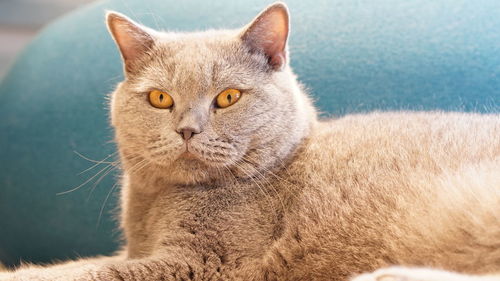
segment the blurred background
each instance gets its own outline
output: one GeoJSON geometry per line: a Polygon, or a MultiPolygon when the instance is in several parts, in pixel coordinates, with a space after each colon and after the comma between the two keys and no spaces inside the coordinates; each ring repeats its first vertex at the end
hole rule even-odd
{"type": "Polygon", "coordinates": [[[42,28],[50,21],[80,6],[95,1],[93,0],[0,0],[0,80],[2,79],[11,63],[13,62],[16,56],[36,34],[42,28]]]}

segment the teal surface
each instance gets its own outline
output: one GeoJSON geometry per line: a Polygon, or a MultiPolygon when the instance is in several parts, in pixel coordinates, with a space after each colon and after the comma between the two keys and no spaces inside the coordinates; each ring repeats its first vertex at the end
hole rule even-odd
{"type": "MultiPolygon", "coordinates": [[[[107,162],[81,174],[95,163],[81,157],[100,160],[113,153],[112,132],[107,120],[107,95],[122,78],[119,55],[105,28],[104,15],[106,9],[118,10],[147,25],[164,29],[183,31],[211,28],[236,28],[246,23],[271,1],[234,1],[112,0],[93,4],[68,15],[48,26],[21,55],[0,86],[0,261],[13,266],[21,260],[40,262],[74,257],[109,253],[118,248],[120,235],[113,218],[118,188],[112,188],[118,178],[116,171],[107,172],[107,162]],[[102,172],[75,191],[59,195],[84,183],[103,168],[102,172]]],[[[452,110],[490,112],[499,112],[500,86],[500,2],[495,0],[462,1],[458,0],[412,1],[387,0],[363,1],[340,0],[320,1],[289,0],[292,17],[290,48],[293,67],[316,100],[317,105],[327,116],[379,109],[452,110]]],[[[117,159],[112,156],[105,161],[117,159]]]]}

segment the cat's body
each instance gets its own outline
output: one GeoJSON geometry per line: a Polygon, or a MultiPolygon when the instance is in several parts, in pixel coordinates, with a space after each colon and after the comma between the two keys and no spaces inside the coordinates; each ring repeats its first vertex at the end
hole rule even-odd
{"type": "MultiPolygon", "coordinates": [[[[352,115],[329,121],[318,121],[315,109],[297,82],[287,63],[288,12],[283,4],[274,4],[241,31],[210,32],[195,34],[162,34],[140,27],[118,13],[108,15],[108,23],[124,59],[127,79],[117,87],[111,103],[112,117],[123,167],[122,208],[122,225],[127,243],[122,254],[114,257],[78,261],[45,269],[27,268],[0,277],[17,280],[346,280],[362,273],[393,265],[433,268],[477,275],[500,273],[500,116],[459,113],[376,113],[352,115]]],[[[495,280],[496,277],[477,277],[416,269],[390,268],[361,276],[359,280],[426,280],[495,280]]]]}
{"type": "Polygon", "coordinates": [[[157,186],[158,192],[146,195],[133,189],[143,190],[142,179],[130,179],[126,197],[130,206],[125,214],[125,229],[137,229],[128,232],[129,254],[133,259],[153,255],[155,250],[190,245],[194,248],[185,258],[197,275],[203,270],[205,257],[212,262],[215,276],[219,267],[225,280],[234,280],[233,274],[242,274],[241,280],[250,280],[252,275],[282,280],[343,280],[357,273],[395,264],[434,267],[471,273],[486,273],[498,270],[500,260],[499,193],[500,118],[496,116],[432,113],[378,113],[345,117],[313,126],[310,136],[298,148],[294,157],[268,174],[264,171],[256,179],[233,182],[230,174],[226,186],[157,186]],[[148,213],[149,221],[144,221],[144,212],[148,213]]]}

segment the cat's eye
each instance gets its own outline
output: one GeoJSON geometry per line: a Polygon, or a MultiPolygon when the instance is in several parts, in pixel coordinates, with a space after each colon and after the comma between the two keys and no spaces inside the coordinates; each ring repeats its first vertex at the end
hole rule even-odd
{"type": "Polygon", "coordinates": [[[157,90],[151,90],[149,94],[149,101],[151,105],[157,108],[163,109],[167,109],[173,106],[173,100],[171,96],[165,92],[164,92],[157,90]]]}
{"type": "Polygon", "coordinates": [[[239,90],[235,89],[226,89],[218,95],[216,100],[217,106],[221,108],[225,108],[230,106],[234,104],[239,100],[241,96],[241,92],[239,90]]]}

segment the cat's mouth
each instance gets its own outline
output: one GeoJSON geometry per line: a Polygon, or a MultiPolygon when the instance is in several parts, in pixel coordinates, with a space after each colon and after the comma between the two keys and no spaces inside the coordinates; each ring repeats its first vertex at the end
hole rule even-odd
{"type": "Polygon", "coordinates": [[[223,166],[233,162],[237,152],[228,145],[223,146],[223,144],[217,143],[200,142],[194,141],[186,141],[183,146],[183,151],[179,154],[178,159],[183,160],[199,161],[209,166],[223,166]]]}
{"type": "Polygon", "coordinates": [[[219,168],[222,166],[228,166],[236,162],[240,157],[240,152],[245,150],[241,146],[237,146],[238,142],[228,140],[220,138],[194,138],[187,140],[178,141],[175,145],[160,137],[155,137],[148,147],[148,157],[154,162],[162,166],[180,165],[180,167],[184,167],[190,169],[189,167],[206,167],[219,168]]]}
{"type": "Polygon", "coordinates": [[[198,158],[194,150],[193,149],[192,145],[191,145],[189,140],[185,141],[184,142],[183,147],[183,151],[178,157],[178,158],[193,159],[198,159],[198,158]]]}
{"type": "Polygon", "coordinates": [[[177,159],[180,160],[195,161],[206,162],[203,156],[204,155],[203,150],[198,149],[194,148],[192,144],[191,145],[189,141],[185,141],[181,149],[182,152],[178,155],[177,159]]]}
{"type": "Polygon", "coordinates": [[[186,159],[190,160],[199,159],[195,154],[186,147],[186,150],[180,154],[178,158],[186,159]]]}

